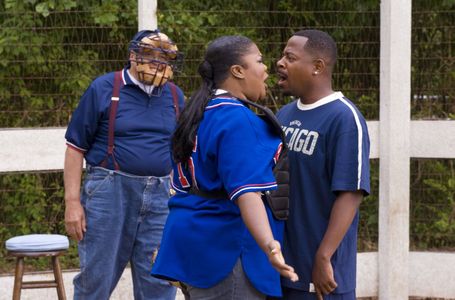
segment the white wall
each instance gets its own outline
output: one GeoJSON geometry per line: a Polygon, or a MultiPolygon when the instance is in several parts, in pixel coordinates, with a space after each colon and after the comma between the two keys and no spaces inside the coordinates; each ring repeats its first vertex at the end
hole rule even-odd
{"type": "MultiPolygon", "coordinates": [[[[66,148],[64,135],[66,128],[45,128],[23,129],[18,128],[16,129],[0,129],[0,172],[25,171],[58,170],[63,168],[64,152],[66,148]]],[[[427,157],[434,158],[455,158],[455,121],[411,121],[410,132],[411,136],[410,141],[410,156],[421,158],[427,157]]],[[[367,121],[371,143],[370,154],[370,158],[379,158],[379,121],[367,121]]],[[[400,132],[396,135],[400,136],[400,132]]]]}

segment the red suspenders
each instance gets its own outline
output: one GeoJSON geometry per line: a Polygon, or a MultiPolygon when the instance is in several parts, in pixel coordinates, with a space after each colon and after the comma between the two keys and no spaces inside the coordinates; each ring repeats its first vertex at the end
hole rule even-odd
{"type": "Polygon", "coordinates": [[[175,84],[171,82],[169,82],[170,87],[173,99],[173,104],[175,111],[176,115],[176,119],[178,120],[180,112],[179,110],[179,106],[178,99],[177,90],[175,84]]]}
{"type": "Polygon", "coordinates": [[[109,118],[108,139],[108,143],[107,154],[105,158],[100,165],[106,168],[108,163],[108,159],[111,155],[114,165],[116,171],[120,169],[114,155],[114,133],[116,114],[120,98],[119,97],[120,89],[123,84],[122,71],[116,71],[114,77],[114,85],[111,100],[109,118]]]}
{"type": "MultiPolygon", "coordinates": [[[[123,85],[123,71],[116,71],[114,77],[114,85],[111,100],[110,110],[109,115],[108,142],[107,153],[105,159],[99,165],[106,168],[108,164],[108,158],[111,156],[114,164],[115,170],[120,170],[119,164],[117,162],[114,154],[115,122],[118,105],[120,98],[120,89],[123,85]]],[[[179,116],[179,108],[177,90],[175,84],[169,82],[170,87],[173,100],[173,105],[175,110],[176,116],[177,120],[179,116]]]]}

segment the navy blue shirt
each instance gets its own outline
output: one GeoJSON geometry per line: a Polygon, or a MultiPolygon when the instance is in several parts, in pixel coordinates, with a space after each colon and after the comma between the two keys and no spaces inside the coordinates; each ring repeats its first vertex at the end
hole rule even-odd
{"type": "MultiPolygon", "coordinates": [[[[164,85],[160,96],[149,96],[132,81],[125,68],[122,72],[123,76],[123,86],[120,90],[120,98],[117,111],[115,125],[114,154],[121,171],[139,176],[165,176],[171,172],[170,140],[176,124],[176,115],[169,83],[164,85]]],[[[67,145],[83,153],[87,164],[97,167],[106,157],[107,153],[109,112],[114,80],[114,72],[100,76],[94,80],[83,95],[78,106],[73,114],[65,135],[67,145]]],[[[180,107],[183,107],[184,99],[182,91],[177,87],[180,107]]],[[[110,158],[107,165],[108,169],[115,169],[110,158]]]]}
{"type": "MultiPolygon", "coordinates": [[[[209,288],[226,278],[232,270],[236,262],[240,258],[247,277],[255,288],[266,295],[281,296],[280,279],[279,273],[271,266],[266,255],[257,244],[245,225],[235,200],[244,193],[276,189],[276,183],[272,170],[281,148],[281,141],[268,124],[257,116],[236,98],[219,96],[208,103],[197,133],[197,141],[189,162],[189,168],[184,168],[180,163],[174,166],[172,185],[177,193],[169,202],[170,212],[164,230],[159,253],[151,273],[158,277],[182,281],[197,288],[209,288]],[[201,191],[212,191],[224,188],[229,196],[225,198],[207,198],[188,193],[190,186],[198,186],[201,191]]],[[[269,208],[266,206],[269,222],[275,239],[281,240],[285,222],[274,219],[269,208]]]]}
{"type": "MultiPolygon", "coordinates": [[[[315,254],[326,231],[337,191],[363,191],[365,195],[370,192],[369,169],[369,140],[367,127],[364,118],[351,101],[344,97],[342,93],[336,92],[308,106],[296,101],[283,107],[277,115],[285,133],[289,148],[290,180],[290,214],[285,226],[284,245],[283,252],[287,263],[294,267],[299,276],[299,282],[293,282],[283,279],[284,286],[309,291],[315,254]]],[[[335,280],[338,286],[333,293],[345,293],[355,289],[356,279],[356,267],[358,212],[352,224],[331,259],[335,280]]]]}

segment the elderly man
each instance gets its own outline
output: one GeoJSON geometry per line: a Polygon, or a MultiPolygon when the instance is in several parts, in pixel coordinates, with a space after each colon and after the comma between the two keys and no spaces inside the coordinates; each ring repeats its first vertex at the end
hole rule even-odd
{"type": "Polygon", "coordinates": [[[93,81],[82,97],[78,106],[74,112],[66,133],[67,148],[65,156],[64,176],[65,190],[65,223],[68,234],[78,242],[81,272],[74,279],[74,299],[108,299],[129,261],[131,265],[135,299],[174,299],[176,291],[170,284],[150,276],[152,257],[161,239],[162,231],[168,212],[167,202],[169,197],[171,164],[170,157],[170,139],[176,124],[179,111],[183,105],[183,92],[170,81],[181,59],[181,54],[169,37],[158,31],[145,30],[137,33],[129,45],[129,61],[123,70],[102,75],[93,81]],[[82,159],[86,160],[87,170],[85,180],[81,189],[82,159]]]}

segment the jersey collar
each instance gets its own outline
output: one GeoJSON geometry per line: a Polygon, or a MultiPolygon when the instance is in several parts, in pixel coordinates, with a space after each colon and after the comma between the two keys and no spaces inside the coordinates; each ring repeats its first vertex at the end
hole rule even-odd
{"type": "Polygon", "coordinates": [[[340,92],[335,92],[323,98],[322,98],[311,104],[305,104],[301,103],[300,99],[297,100],[297,108],[304,111],[307,110],[311,110],[329,103],[342,98],[345,96],[340,92]]]}
{"type": "Polygon", "coordinates": [[[221,99],[226,100],[232,100],[239,101],[239,99],[232,95],[228,91],[221,89],[215,89],[217,90],[213,90],[213,95],[211,100],[221,99]]]}
{"type": "Polygon", "coordinates": [[[130,70],[125,68],[122,72],[123,72],[123,81],[124,85],[136,85],[136,83],[132,80],[132,76],[129,71],[130,70]]]}
{"type": "Polygon", "coordinates": [[[159,88],[150,85],[146,85],[140,82],[130,74],[129,69],[123,69],[123,81],[124,85],[135,85],[146,93],[148,94],[148,91],[152,91],[151,94],[153,96],[160,95],[161,93],[161,89],[165,86],[157,87],[159,88]]]}
{"type": "Polygon", "coordinates": [[[214,91],[214,95],[217,96],[225,94],[229,94],[229,92],[225,90],[221,89],[217,89],[214,91]]]}

